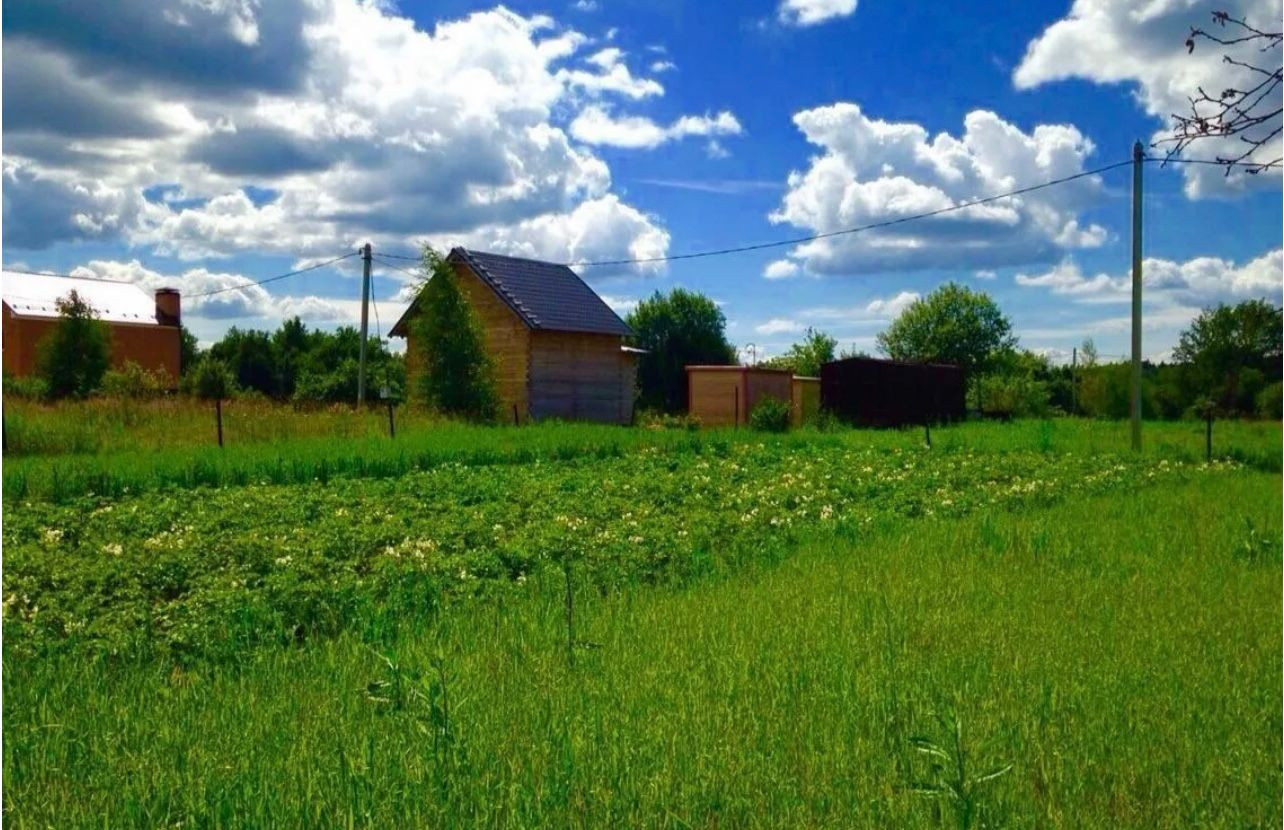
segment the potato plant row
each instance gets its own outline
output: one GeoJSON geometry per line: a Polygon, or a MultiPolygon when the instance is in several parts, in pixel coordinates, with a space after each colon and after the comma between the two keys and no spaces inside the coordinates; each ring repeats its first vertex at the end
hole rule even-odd
{"type": "Polygon", "coordinates": [[[1195,465],[1118,455],[939,452],[841,446],[744,443],[668,450],[653,447],[625,456],[499,466],[448,465],[395,478],[157,492],[115,499],[85,498],[63,505],[37,502],[4,505],[4,618],[7,655],[24,655],[71,648],[110,654],[170,654],[179,658],[234,657],[250,644],[297,641],[350,629],[374,641],[399,625],[428,617],[444,600],[483,593],[526,590],[551,568],[570,570],[576,585],[606,590],[631,581],[679,581],[711,571],[772,559],[801,537],[824,533],[859,534],[872,523],[936,517],[1054,502],[1067,494],[1130,490],[1156,480],[1216,474],[1234,464],[1195,465]]]}

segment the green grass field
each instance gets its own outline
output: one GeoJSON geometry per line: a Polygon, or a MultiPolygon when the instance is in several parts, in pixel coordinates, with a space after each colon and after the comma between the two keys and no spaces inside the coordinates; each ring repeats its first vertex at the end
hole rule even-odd
{"type": "MultiPolygon", "coordinates": [[[[404,442],[437,454],[426,464],[386,439],[330,450],[307,439],[261,445],[262,459],[228,454],[218,488],[113,463],[129,454],[80,454],[77,460],[130,482],[116,491],[9,492],[13,462],[6,458],[4,514],[4,811],[12,827],[80,826],[1262,827],[1281,823],[1281,495],[1279,424],[1219,424],[1218,463],[1203,465],[1203,431],[1194,424],[1148,425],[1146,453],[1127,454],[1124,424],[1054,421],[935,429],[930,451],[918,431],[764,434],[664,432],[551,425],[518,429],[421,428],[404,442]],[[304,467],[365,454],[390,466],[376,474],[352,467],[318,482],[304,467]],[[273,455],[298,459],[298,474],[252,477],[273,455]]],[[[211,451],[179,447],[160,456],[174,471],[211,451]]],[[[22,459],[29,483],[71,456],[22,459]]]]}

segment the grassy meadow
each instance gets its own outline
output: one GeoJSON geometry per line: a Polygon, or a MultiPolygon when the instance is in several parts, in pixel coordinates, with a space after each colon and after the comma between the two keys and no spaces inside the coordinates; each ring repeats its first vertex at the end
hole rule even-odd
{"type": "Polygon", "coordinates": [[[934,428],[930,450],[921,431],[694,432],[562,425],[491,429],[410,421],[395,439],[351,426],[341,442],[296,426],[288,438],[231,439],[223,452],[196,441],[163,446],[113,439],[92,450],[57,443],[4,459],[4,813],[12,827],[82,826],[1233,827],[1279,826],[1281,810],[1281,425],[1218,423],[1212,464],[1205,464],[1202,424],[1147,424],[1145,453],[1127,453],[1127,424],[1064,420],[934,428]]]}

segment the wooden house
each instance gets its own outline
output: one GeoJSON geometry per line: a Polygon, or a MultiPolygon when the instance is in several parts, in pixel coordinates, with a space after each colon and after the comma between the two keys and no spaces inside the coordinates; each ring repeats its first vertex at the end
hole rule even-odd
{"type": "MultiPolygon", "coordinates": [[[[632,423],[635,398],[637,349],[628,348],[623,340],[632,333],[622,320],[574,271],[564,265],[455,248],[447,255],[460,287],[481,323],[487,352],[492,358],[503,418],[522,423],[529,419],[555,418],[625,424],[632,423]]],[[[407,339],[407,375],[412,387],[418,370],[411,321],[417,312],[414,302],[389,333],[407,339]]]]}
{"type": "Polygon", "coordinates": [[[57,326],[60,315],[56,301],[66,298],[73,290],[92,307],[95,316],[107,325],[111,335],[111,361],[114,368],[121,368],[128,360],[148,370],[164,372],[176,386],[181,371],[180,296],[178,290],[162,288],[150,296],[133,283],[11,271],[3,271],[3,371],[14,376],[26,376],[35,372],[40,342],[57,326]]]}

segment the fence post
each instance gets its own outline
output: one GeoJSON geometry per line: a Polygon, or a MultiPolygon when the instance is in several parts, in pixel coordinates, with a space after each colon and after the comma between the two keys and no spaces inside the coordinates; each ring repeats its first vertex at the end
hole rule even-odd
{"type": "Polygon", "coordinates": [[[924,420],[925,440],[927,449],[932,449],[932,444],[930,428],[930,418],[924,420]]]}
{"type": "Polygon", "coordinates": [[[388,397],[387,401],[388,417],[389,430],[390,438],[395,438],[394,406],[392,399],[388,397]]]}
{"type": "Polygon", "coordinates": [[[519,421],[518,410],[515,402],[512,406],[513,420],[514,426],[518,426],[520,425],[519,421]]]}
{"type": "Polygon", "coordinates": [[[740,398],[739,393],[739,386],[736,386],[733,392],[734,402],[734,418],[733,423],[734,427],[738,429],[740,422],[740,411],[739,402],[740,398]]]}
{"type": "Polygon", "coordinates": [[[221,449],[224,445],[221,411],[221,398],[216,398],[216,413],[217,435],[218,445],[221,449]]]}

